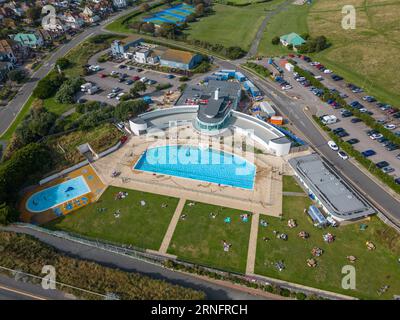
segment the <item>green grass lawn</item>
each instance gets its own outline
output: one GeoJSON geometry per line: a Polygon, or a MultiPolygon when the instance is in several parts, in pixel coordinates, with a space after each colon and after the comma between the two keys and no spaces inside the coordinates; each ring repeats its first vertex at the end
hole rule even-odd
{"type": "Polygon", "coordinates": [[[213,9],[215,13],[211,15],[201,18],[197,22],[189,24],[189,29],[185,31],[189,39],[201,40],[216,44],[221,44],[227,47],[234,46],[238,46],[245,50],[248,50],[267,11],[273,8],[283,0],[275,0],[270,2],[253,4],[244,7],[240,7],[218,4],[214,4],[213,9]]]}
{"type": "Polygon", "coordinates": [[[294,5],[290,5],[287,9],[273,16],[268,23],[261,40],[258,49],[258,54],[265,56],[277,56],[293,52],[281,45],[273,45],[271,42],[275,36],[281,37],[279,36],[293,32],[300,34],[308,32],[307,15],[311,7],[307,5],[300,6],[294,5]]]}
{"type": "Polygon", "coordinates": [[[61,115],[65,112],[75,107],[75,105],[71,104],[66,104],[60,103],[55,100],[55,97],[50,97],[50,98],[43,100],[43,105],[47,110],[56,114],[60,116],[61,115]]]}
{"type": "Polygon", "coordinates": [[[375,216],[370,221],[364,222],[369,226],[364,232],[359,229],[359,223],[323,230],[314,227],[309,219],[304,214],[302,210],[312,202],[307,198],[297,197],[284,197],[283,208],[283,220],[267,216],[262,216],[270,224],[266,227],[260,226],[258,238],[255,273],[281,279],[314,287],[368,299],[392,299],[394,294],[400,294],[400,264],[397,260],[400,256],[400,236],[392,229],[388,227],[375,216]],[[352,264],[346,259],[350,255],[354,255],[358,260],[353,264],[356,269],[356,291],[343,290],[341,286],[342,276],[341,270],[344,265],[352,264]],[[324,252],[322,256],[316,258],[318,266],[312,269],[306,265],[306,260],[312,257],[311,251],[314,246],[322,248],[324,252]],[[323,242],[322,235],[327,232],[331,232],[336,236],[336,240],[330,244],[323,242]],[[288,234],[288,240],[284,241],[276,238],[273,233],[273,229],[288,234]],[[272,264],[282,259],[287,267],[280,273],[272,264]],[[299,226],[292,229],[286,226],[289,218],[294,218],[299,226]],[[390,285],[389,290],[381,296],[377,295],[377,290],[384,285],[390,285]],[[372,251],[367,250],[365,242],[371,240],[376,246],[376,250],[372,251]],[[296,235],[303,230],[310,234],[310,238],[303,240],[296,235]],[[262,240],[264,236],[270,238],[270,242],[262,240]]]}
{"type": "Polygon", "coordinates": [[[197,203],[191,207],[187,205],[191,201],[187,201],[184,208],[183,213],[187,215],[185,220],[180,219],[177,226],[167,253],[177,255],[179,259],[188,261],[225,270],[240,272],[245,272],[251,221],[242,222],[240,218],[241,211],[233,209],[201,203],[197,203]],[[224,240],[232,245],[229,252],[224,252],[222,241],[224,240]],[[223,221],[227,217],[231,217],[231,223],[228,224],[223,221]],[[210,217],[210,212],[217,214],[216,218],[210,217]]]}
{"type": "Polygon", "coordinates": [[[283,176],[283,192],[304,192],[304,191],[299,185],[293,176],[283,176]]]}
{"type": "Polygon", "coordinates": [[[178,198],[175,198],[110,186],[101,197],[99,201],[52,222],[44,227],[54,229],[67,231],[98,239],[102,239],[117,243],[131,245],[147,249],[158,250],[162,241],[178,202],[178,198]],[[115,200],[115,194],[121,191],[129,193],[125,199],[115,200]],[[121,213],[119,218],[115,218],[114,213],[119,209],[121,213]],[[142,200],[146,201],[146,206],[141,206],[140,202],[142,200]],[[106,212],[99,212],[98,208],[106,208],[106,212]],[[160,208],[163,203],[168,204],[167,208],[160,208]]]}

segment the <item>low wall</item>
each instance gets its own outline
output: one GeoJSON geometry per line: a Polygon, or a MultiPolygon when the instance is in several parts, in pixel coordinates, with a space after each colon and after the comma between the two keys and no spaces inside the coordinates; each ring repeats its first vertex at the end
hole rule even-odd
{"type": "Polygon", "coordinates": [[[89,164],[89,160],[85,160],[71,167],[61,171],[57,173],[43,179],[39,181],[39,185],[42,185],[49,182],[53,180],[61,177],[66,174],[71,172],[84,166],[89,164]]]}

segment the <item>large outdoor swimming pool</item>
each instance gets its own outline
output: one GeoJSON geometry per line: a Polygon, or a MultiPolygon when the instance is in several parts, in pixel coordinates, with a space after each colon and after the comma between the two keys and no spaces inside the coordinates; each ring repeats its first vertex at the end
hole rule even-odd
{"type": "Polygon", "coordinates": [[[84,176],[79,176],[54,186],[45,189],[38,192],[34,194],[28,199],[26,203],[26,207],[29,211],[34,212],[41,212],[52,208],[63,203],[83,195],[91,191],[85,180],[84,176]]]}
{"type": "Polygon", "coordinates": [[[247,189],[252,189],[254,184],[255,171],[255,165],[251,163],[243,158],[233,154],[208,148],[201,148],[193,146],[172,145],[147,149],[142,155],[134,167],[134,169],[144,171],[209,182],[247,189]]]}

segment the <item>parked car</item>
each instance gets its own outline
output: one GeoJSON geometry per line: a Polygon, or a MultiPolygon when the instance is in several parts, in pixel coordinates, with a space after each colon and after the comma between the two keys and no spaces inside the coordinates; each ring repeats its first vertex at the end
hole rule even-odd
{"type": "Polygon", "coordinates": [[[352,145],[353,145],[360,142],[359,139],[353,138],[350,139],[346,141],[346,142],[352,145]]]}
{"type": "Polygon", "coordinates": [[[126,94],[123,92],[122,92],[118,94],[116,98],[118,100],[120,100],[122,97],[123,96],[126,94]]]}
{"type": "Polygon", "coordinates": [[[352,118],[351,121],[351,123],[358,123],[363,121],[359,118],[352,118]]]}
{"type": "Polygon", "coordinates": [[[384,136],[380,133],[375,133],[371,135],[370,134],[370,138],[373,140],[379,139],[380,138],[384,136]]]}
{"type": "Polygon", "coordinates": [[[385,127],[383,128],[389,129],[387,130],[392,130],[396,129],[396,125],[392,124],[387,124],[383,126],[385,127]]]}
{"type": "Polygon", "coordinates": [[[107,97],[107,98],[111,99],[116,97],[117,93],[113,92],[112,92],[108,94],[107,97]]]}
{"type": "Polygon", "coordinates": [[[328,143],[328,145],[332,150],[337,151],[339,150],[339,148],[335,142],[333,141],[328,141],[327,145],[328,143]]]}
{"type": "Polygon", "coordinates": [[[388,167],[390,166],[386,167],[385,167],[381,169],[382,171],[383,172],[387,174],[390,173],[394,172],[396,170],[392,167],[388,167]]]}
{"type": "Polygon", "coordinates": [[[399,149],[399,145],[392,143],[388,143],[390,144],[386,145],[386,149],[389,151],[399,150],[397,149],[399,149]]]}
{"type": "Polygon", "coordinates": [[[338,156],[344,160],[347,160],[349,158],[347,154],[343,151],[339,151],[338,154],[338,156]]]}
{"type": "Polygon", "coordinates": [[[122,88],[117,87],[113,87],[115,88],[112,88],[112,93],[117,93],[122,90],[120,89],[122,88]]]}
{"type": "Polygon", "coordinates": [[[376,168],[377,166],[380,170],[381,169],[390,165],[387,161],[381,161],[377,163],[376,164],[376,168]]]}
{"type": "Polygon", "coordinates": [[[398,178],[397,178],[394,180],[396,184],[399,184],[400,186],[400,177],[398,178]]]}
{"type": "Polygon", "coordinates": [[[365,157],[369,157],[377,154],[376,153],[374,150],[370,149],[367,150],[362,152],[362,155],[365,157]]]}
{"type": "Polygon", "coordinates": [[[128,80],[127,79],[125,83],[128,85],[131,85],[135,82],[133,80],[129,79],[128,80]]]}

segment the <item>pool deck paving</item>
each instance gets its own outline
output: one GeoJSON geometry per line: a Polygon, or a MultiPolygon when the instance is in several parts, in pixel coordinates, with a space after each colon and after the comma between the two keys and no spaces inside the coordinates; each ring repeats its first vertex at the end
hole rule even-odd
{"type": "MultiPolygon", "coordinates": [[[[192,200],[211,204],[275,216],[280,216],[282,212],[282,171],[285,167],[283,159],[272,155],[248,153],[244,158],[255,163],[257,170],[253,189],[242,189],[203,181],[141,171],[133,168],[135,164],[149,147],[161,146],[166,144],[199,145],[199,141],[195,139],[197,133],[189,130],[184,132],[183,136],[189,138],[179,138],[174,142],[164,139],[149,139],[144,136],[133,136],[120,149],[109,155],[96,161],[93,165],[97,173],[106,184],[121,187],[192,200]],[[114,170],[122,173],[116,178],[110,177],[114,170]]],[[[237,152],[232,147],[225,144],[220,144],[219,137],[216,137],[210,146],[214,149],[222,149],[227,152],[237,152]]]]}
{"type": "Polygon", "coordinates": [[[181,198],[179,201],[174,213],[162,242],[159,251],[159,253],[164,254],[166,254],[173,235],[180,217],[185,204],[186,200],[185,198],[181,198]]]}

